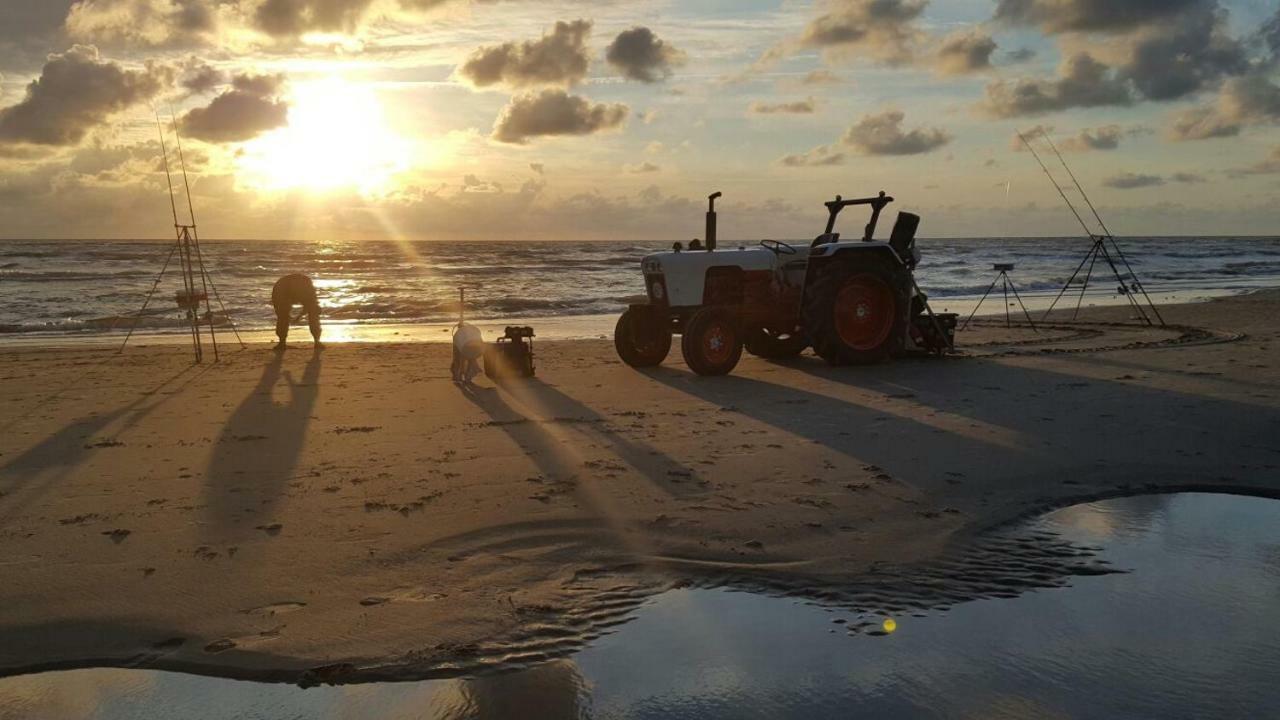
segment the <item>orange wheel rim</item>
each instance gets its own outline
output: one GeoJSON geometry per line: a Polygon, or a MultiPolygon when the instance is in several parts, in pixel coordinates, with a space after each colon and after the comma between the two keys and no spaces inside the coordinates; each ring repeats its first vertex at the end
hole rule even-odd
{"type": "Polygon", "coordinates": [[[896,303],[892,289],[880,278],[865,274],[855,276],[846,281],[837,296],[834,310],[836,330],[842,341],[848,346],[856,350],[871,350],[881,345],[892,331],[896,313],[896,303]]]}
{"type": "Polygon", "coordinates": [[[703,356],[712,364],[721,364],[726,362],[731,358],[734,341],[734,330],[722,321],[711,324],[703,334],[701,341],[703,356]]]}

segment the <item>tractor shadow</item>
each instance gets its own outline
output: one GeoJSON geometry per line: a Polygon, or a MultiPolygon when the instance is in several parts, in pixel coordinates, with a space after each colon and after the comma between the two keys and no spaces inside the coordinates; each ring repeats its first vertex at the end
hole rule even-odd
{"type": "Polygon", "coordinates": [[[644,373],[654,381],[874,465],[927,491],[996,477],[1012,481],[1014,495],[1033,495],[1046,487],[1035,477],[1061,483],[1115,487],[1159,481],[1268,484],[1280,459],[1273,447],[1280,430],[1280,409],[1169,389],[1160,389],[981,359],[950,362],[908,361],[873,367],[831,367],[816,358],[803,357],[782,365],[744,365],[741,374],[707,379],[676,368],[658,368],[644,373]]]}
{"type": "Polygon", "coordinates": [[[701,489],[679,480],[695,476],[692,469],[648,444],[624,437],[611,427],[607,418],[585,404],[536,378],[499,381],[497,389],[463,385],[463,395],[490,417],[489,424],[501,429],[526,452],[544,474],[556,479],[564,479],[593,472],[578,455],[585,455],[592,444],[629,466],[666,494],[675,497],[701,495],[701,489]],[[572,441],[579,453],[565,453],[565,441],[572,441]],[[517,407],[508,402],[504,395],[510,398],[517,407]]]}
{"type": "Polygon", "coordinates": [[[306,439],[307,429],[320,392],[321,352],[315,350],[307,361],[300,379],[295,380],[292,372],[283,366],[288,353],[273,353],[255,386],[228,418],[215,442],[206,476],[205,501],[207,519],[216,532],[244,534],[253,522],[270,517],[292,478],[306,439]],[[289,394],[283,403],[273,399],[274,389],[283,380],[289,394]]]}

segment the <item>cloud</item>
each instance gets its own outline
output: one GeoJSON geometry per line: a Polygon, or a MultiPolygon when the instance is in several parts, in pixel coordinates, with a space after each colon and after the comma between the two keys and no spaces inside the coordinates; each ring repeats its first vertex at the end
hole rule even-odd
{"type": "Polygon", "coordinates": [[[1273,174],[1280,174],[1280,145],[1273,147],[1269,156],[1265,159],[1253,165],[1228,171],[1229,176],[1238,178],[1243,176],[1273,174]]]}
{"type": "Polygon", "coordinates": [[[1257,73],[1238,78],[1233,78],[1225,83],[1215,104],[1196,107],[1184,111],[1175,116],[1166,136],[1176,141],[1200,140],[1236,136],[1247,126],[1280,124],[1280,86],[1264,75],[1257,73]]]}
{"type": "Polygon", "coordinates": [[[845,153],[837,151],[830,146],[820,146],[802,154],[790,154],[779,159],[778,164],[787,167],[820,167],[842,165],[845,161],[845,153]]]}
{"type": "Polygon", "coordinates": [[[532,171],[541,176],[545,174],[545,167],[544,163],[530,163],[529,167],[532,171]]]}
{"type": "Polygon", "coordinates": [[[1207,180],[1201,175],[1196,173],[1182,172],[1177,172],[1170,176],[1169,179],[1174,182],[1188,184],[1196,184],[1205,182],[1207,180]]]}
{"type": "Polygon", "coordinates": [[[65,21],[67,33],[75,39],[129,46],[165,46],[179,43],[190,44],[203,44],[217,28],[217,3],[207,0],[79,0],[70,9],[65,21]]]}
{"type": "Polygon", "coordinates": [[[64,53],[50,55],[39,77],[28,85],[23,100],[0,110],[0,143],[25,143],[45,145],[73,145],[79,143],[90,130],[106,122],[111,116],[139,103],[148,101],[173,83],[173,72],[162,66],[149,64],[142,70],[128,70],[114,62],[101,60],[96,47],[76,45],[64,53]]]}
{"type": "Polygon", "coordinates": [[[193,109],[184,115],[180,122],[183,132],[191,137],[213,143],[238,142],[248,140],[262,133],[286,125],[288,116],[288,104],[279,97],[284,85],[284,75],[260,75],[242,74],[232,78],[232,87],[215,97],[207,106],[193,109]]]}
{"type": "Polygon", "coordinates": [[[513,144],[526,144],[530,138],[546,136],[587,135],[618,128],[624,124],[630,109],[624,104],[593,103],[585,98],[568,94],[560,89],[547,89],[536,93],[529,93],[513,98],[503,110],[494,127],[493,138],[501,142],[513,144]]]}
{"type": "Polygon", "coordinates": [[[946,145],[953,138],[950,134],[938,128],[918,128],[905,132],[900,128],[905,117],[902,111],[890,110],[876,115],[867,115],[847,130],[841,139],[842,143],[866,155],[908,155],[926,153],[946,145]]]}
{"type": "Polygon", "coordinates": [[[1083,129],[1078,134],[1068,138],[1060,143],[1060,147],[1064,150],[1083,152],[1099,150],[1112,150],[1117,149],[1124,132],[1120,125],[1109,125],[1092,129],[1083,129]]]}
{"type": "Polygon", "coordinates": [[[1188,96],[1213,85],[1222,78],[1245,73],[1250,68],[1244,45],[1227,34],[1225,13],[1218,9],[1213,1],[1190,8],[1175,18],[1135,33],[1131,40],[1127,58],[1116,67],[1119,76],[1132,82],[1136,90],[1145,98],[1157,101],[1173,100],[1188,96]]]}
{"type": "Polygon", "coordinates": [[[822,5],[824,12],[808,23],[799,36],[785,40],[767,51],[756,64],[757,68],[769,65],[802,50],[821,50],[830,61],[845,56],[865,56],[892,65],[908,64],[913,58],[912,47],[921,33],[913,26],[928,4],[928,0],[827,0],[822,5]]]}
{"type": "Polygon", "coordinates": [[[635,165],[624,165],[624,171],[633,174],[646,174],[660,172],[661,167],[651,162],[646,161],[635,165]]]}
{"type": "Polygon", "coordinates": [[[775,114],[813,114],[816,110],[816,102],[814,98],[808,98],[803,100],[788,102],[771,103],[753,102],[749,107],[749,113],[766,115],[775,114]]]}
{"type": "Polygon", "coordinates": [[[227,81],[227,77],[225,73],[197,58],[190,58],[183,66],[183,73],[180,79],[180,85],[186,90],[189,95],[201,95],[210,92],[227,81]]]}
{"type": "Polygon", "coordinates": [[[1047,34],[1075,32],[1125,32],[1178,14],[1188,9],[1203,6],[1205,0],[998,0],[995,20],[1017,25],[1037,25],[1047,34]]]}
{"type": "Polygon", "coordinates": [[[989,35],[976,31],[960,31],[944,38],[936,53],[933,63],[936,72],[943,76],[955,76],[985,71],[991,68],[991,58],[998,45],[989,35]]]}
{"type": "Polygon", "coordinates": [[[1160,186],[1165,184],[1165,179],[1159,176],[1129,173],[1128,172],[1109,177],[1101,183],[1106,187],[1117,189],[1134,189],[1160,186]]]}
{"type": "Polygon", "coordinates": [[[829,70],[822,69],[818,69],[809,72],[800,81],[802,85],[821,85],[836,84],[841,82],[840,78],[829,70]]]}
{"type": "Polygon", "coordinates": [[[279,37],[297,37],[309,32],[353,33],[360,25],[375,0],[265,0],[255,8],[252,19],[254,27],[270,36],[279,37]]]}
{"type": "Polygon", "coordinates": [[[664,80],[672,75],[674,67],[681,65],[686,61],[686,54],[660,39],[648,28],[640,26],[621,32],[606,49],[606,60],[626,78],[646,83],[652,83],[664,80]]]}
{"type": "Polygon", "coordinates": [[[1027,62],[1033,59],[1037,56],[1036,50],[1029,48],[1018,48],[1004,53],[1004,58],[1011,64],[1017,64],[1027,62]]]}
{"type": "Polygon", "coordinates": [[[505,43],[499,45],[478,48],[458,69],[457,73],[474,87],[481,88],[502,84],[516,89],[544,85],[572,86],[585,78],[590,59],[590,51],[586,44],[592,28],[592,22],[588,20],[577,20],[572,22],[558,21],[550,33],[537,40],[505,43]]]}
{"type": "Polygon", "coordinates": [[[1040,114],[1079,107],[1122,106],[1132,104],[1133,99],[1127,84],[1115,76],[1106,65],[1099,62],[1087,53],[1079,53],[1069,58],[1060,66],[1057,77],[1052,79],[1022,79],[1011,81],[1000,80],[987,85],[985,99],[980,107],[988,114],[1002,118],[1007,118],[1040,114]]]}

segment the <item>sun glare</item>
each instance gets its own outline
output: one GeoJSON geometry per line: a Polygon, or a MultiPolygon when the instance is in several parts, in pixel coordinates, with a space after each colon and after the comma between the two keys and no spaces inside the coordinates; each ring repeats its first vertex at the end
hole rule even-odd
{"type": "Polygon", "coordinates": [[[371,85],[353,83],[337,77],[324,80],[298,84],[293,87],[288,125],[245,144],[239,163],[240,175],[251,185],[268,190],[305,189],[319,191],[353,188],[366,195],[381,195],[390,190],[395,175],[409,167],[409,142],[389,129],[380,100],[371,85]]]}

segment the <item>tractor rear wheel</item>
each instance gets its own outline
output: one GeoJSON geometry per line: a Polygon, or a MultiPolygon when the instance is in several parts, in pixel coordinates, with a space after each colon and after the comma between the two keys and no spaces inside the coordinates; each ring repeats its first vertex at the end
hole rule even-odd
{"type": "Polygon", "coordinates": [[[682,354],[689,368],[699,375],[725,375],[732,371],[740,360],[743,348],[743,335],[737,315],[729,310],[715,307],[707,307],[697,311],[686,323],[682,335],[682,354]]]}
{"type": "Polygon", "coordinates": [[[657,312],[643,310],[632,307],[623,313],[616,324],[614,338],[615,348],[619,356],[627,365],[638,368],[656,366],[662,363],[669,353],[672,342],[672,334],[669,323],[657,312]]]}
{"type": "Polygon", "coordinates": [[[817,354],[832,365],[856,364],[861,365],[880,362],[902,351],[907,328],[907,275],[905,269],[881,257],[855,257],[836,259],[818,276],[806,298],[803,310],[804,323],[817,354]]]}
{"type": "Polygon", "coordinates": [[[774,360],[782,360],[792,358],[803,352],[809,345],[808,338],[799,332],[777,333],[767,328],[760,328],[749,335],[745,343],[745,347],[748,352],[758,357],[774,360]]]}

